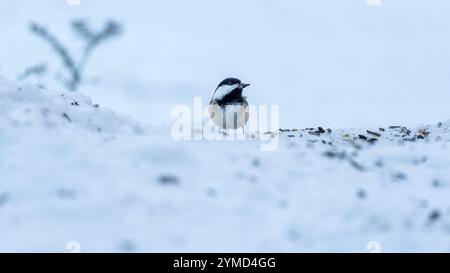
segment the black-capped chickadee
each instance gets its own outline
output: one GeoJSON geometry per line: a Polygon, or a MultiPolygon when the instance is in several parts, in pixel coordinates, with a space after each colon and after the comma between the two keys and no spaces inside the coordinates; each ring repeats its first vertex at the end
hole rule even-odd
{"type": "Polygon", "coordinates": [[[249,86],[251,84],[243,83],[238,79],[234,78],[227,78],[220,83],[216,89],[210,102],[209,111],[210,116],[215,125],[224,130],[243,128],[249,120],[249,109],[246,97],[242,96],[243,89],[249,86]]]}

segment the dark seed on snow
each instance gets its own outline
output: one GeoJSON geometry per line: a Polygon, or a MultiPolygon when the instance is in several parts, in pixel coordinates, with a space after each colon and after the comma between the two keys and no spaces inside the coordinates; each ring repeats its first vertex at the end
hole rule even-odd
{"type": "Polygon", "coordinates": [[[278,205],[280,209],[285,209],[289,207],[289,202],[286,200],[283,200],[279,201],[278,205]]]}
{"type": "Polygon", "coordinates": [[[295,230],[292,229],[288,231],[287,236],[290,241],[294,241],[298,239],[300,236],[299,232],[295,230]]]}
{"type": "Polygon", "coordinates": [[[376,167],[380,168],[384,167],[384,162],[380,159],[379,159],[375,161],[374,164],[376,167]]]}
{"type": "Polygon", "coordinates": [[[357,197],[360,199],[364,199],[366,198],[366,194],[365,190],[361,189],[360,188],[357,192],[357,197]]]}
{"type": "Polygon", "coordinates": [[[353,167],[359,171],[363,172],[364,170],[365,172],[365,167],[359,163],[352,159],[349,159],[348,161],[352,167],[353,167]]]}
{"type": "Polygon", "coordinates": [[[137,245],[134,241],[129,239],[126,239],[119,242],[119,250],[125,252],[133,252],[137,250],[137,245]]]}
{"type": "Polygon", "coordinates": [[[161,175],[158,179],[159,182],[164,185],[178,185],[179,183],[179,178],[177,176],[171,175],[161,175]]]}
{"type": "Polygon", "coordinates": [[[371,138],[367,140],[368,142],[372,144],[376,142],[377,141],[379,140],[375,138],[371,138]]]}
{"type": "Polygon", "coordinates": [[[392,176],[394,180],[398,181],[402,180],[406,180],[407,179],[407,175],[401,172],[395,172],[397,173],[393,173],[392,176]]]}
{"type": "Polygon", "coordinates": [[[367,137],[363,135],[358,135],[359,138],[363,140],[367,140],[367,137]]]}
{"type": "Polygon", "coordinates": [[[417,138],[419,139],[423,139],[429,135],[429,132],[425,130],[419,130],[417,133],[417,138]]]}
{"type": "Polygon", "coordinates": [[[419,204],[418,204],[420,208],[424,208],[424,209],[428,208],[429,202],[426,200],[420,200],[419,204]]]}
{"type": "Polygon", "coordinates": [[[4,206],[9,202],[10,198],[9,194],[7,193],[0,193],[0,208],[4,206]]]}
{"type": "Polygon", "coordinates": [[[440,211],[436,209],[432,211],[431,211],[428,217],[429,221],[432,222],[439,220],[439,219],[441,215],[440,211]]]}
{"type": "Polygon", "coordinates": [[[425,163],[428,159],[426,156],[424,156],[420,158],[413,159],[412,163],[415,165],[417,165],[425,163]]]}
{"type": "Polygon", "coordinates": [[[256,158],[252,160],[252,165],[255,167],[259,167],[260,165],[260,160],[256,158]]]}
{"type": "Polygon", "coordinates": [[[432,186],[437,188],[443,186],[443,184],[440,180],[436,179],[433,179],[432,184],[432,186]]]}
{"type": "Polygon", "coordinates": [[[291,138],[295,137],[295,135],[287,135],[287,137],[291,138]]]}
{"type": "Polygon", "coordinates": [[[382,135],[380,133],[374,132],[370,130],[367,130],[367,133],[373,135],[377,137],[380,137],[382,135]]]}
{"type": "Polygon", "coordinates": [[[68,200],[72,200],[76,199],[77,195],[76,191],[72,189],[62,188],[60,189],[58,189],[56,193],[58,197],[58,198],[68,200]]]}
{"type": "Polygon", "coordinates": [[[68,117],[67,113],[63,113],[62,115],[64,119],[65,118],[68,122],[71,122],[71,120],[69,116],[68,117]]]}
{"type": "Polygon", "coordinates": [[[400,132],[403,133],[407,134],[405,135],[410,135],[411,131],[412,130],[410,130],[405,127],[403,127],[400,132]]]}
{"type": "Polygon", "coordinates": [[[254,175],[249,175],[247,178],[247,179],[250,183],[254,183],[258,182],[258,177],[254,175]]]}
{"type": "Polygon", "coordinates": [[[210,197],[216,197],[217,195],[217,191],[213,188],[209,188],[206,190],[206,194],[210,197]]]}

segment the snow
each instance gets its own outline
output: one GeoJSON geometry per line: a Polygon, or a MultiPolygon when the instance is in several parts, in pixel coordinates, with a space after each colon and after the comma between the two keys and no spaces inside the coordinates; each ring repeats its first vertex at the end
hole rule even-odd
{"type": "Polygon", "coordinates": [[[367,252],[366,245],[373,241],[379,242],[383,251],[450,251],[449,185],[450,159],[448,148],[450,137],[450,122],[411,129],[408,137],[401,128],[370,129],[382,135],[373,145],[357,135],[372,136],[362,129],[343,129],[317,134],[318,129],[280,132],[280,148],[273,152],[261,152],[258,141],[173,141],[169,129],[139,124],[131,119],[93,104],[89,98],[81,93],[60,92],[42,89],[31,85],[20,85],[1,79],[0,84],[0,170],[1,177],[0,200],[0,251],[48,251],[65,252],[68,242],[80,242],[81,251],[125,252],[130,251],[210,251],[265,252],[348,251],[367,252]],[[422,132],[430,132],[425,138],[408,141],[422,132]],[[70,123],[62,114],[70,116],[70,123]]]}
{"type": "Polygon", "coordinates": [[[380,6],[369,6],[366,0],[350,1],[309,0],[263,1],[256,0],[138,1],[81,0],[81,6],[69,6],[62,0],[0,1],[0,29],[3,41],[0,47],[0,252],[68,252],[73,245],[86,252],[370,252],[370,246],[379,246],[382,252],[450,252],[450,123],[448,113],[450,56],[449,20],[450,1],[382,0],[380,6]],[[236,77],[251,84],[243,93],[251,105],[280,105],[280,127],[291,130],[273,133],[279,136],[279,148],[270,152],[261,151],[262,140],[224,141],[175,141],[171,135],[171,110],[178,104],[192,106],[197,95],[208,103],[218,83],[226,77],[236,77]],[[66,92],[58,79],[62,65],[45,43],[29,33],[28,24],[33,20],[46,26],[75,53],[79,53],[80,43],[70,30],[69,23],[74,18],[87,18],[98,28],[109,17],[123,23],[124,35],[103,45],[93,54],[86,71],[88,82],[77,92],[66,92]],[[14,81],[25,68],[41,62],[47,62],[52,71],[44,78],[18,83],[14,81]]]}

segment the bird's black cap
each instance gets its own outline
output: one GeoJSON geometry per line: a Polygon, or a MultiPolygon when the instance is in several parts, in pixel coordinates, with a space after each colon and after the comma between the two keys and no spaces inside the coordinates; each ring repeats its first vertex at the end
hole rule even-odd
{"type": "Polygon", "coordinates": [[[238,89],[239,88],[242,89],[247,87],[251,84],[246,83],[242,83],[239,79],[235,78],[226,78],[220,83],[216,89],[216,91],[219,87],[227,85],[231,86],[232,85],[239,85],[238,89]]]}
{"type": "Polygon", "coordinates": [[[235,78],[227,78],[223,80],[218,86],[219,87],[224,85],[228,85],[241,84],[241,81],[239,79],[235,78]]]}

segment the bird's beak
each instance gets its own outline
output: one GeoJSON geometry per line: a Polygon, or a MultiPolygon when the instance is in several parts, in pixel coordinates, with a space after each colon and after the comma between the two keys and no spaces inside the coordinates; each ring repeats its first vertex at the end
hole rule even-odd
{"type": "Polygon", "coordinates": [[[247,83],[241,83],[241,87],[244,88],[248,87],[249,86],[251,85],[247,83]]]}

